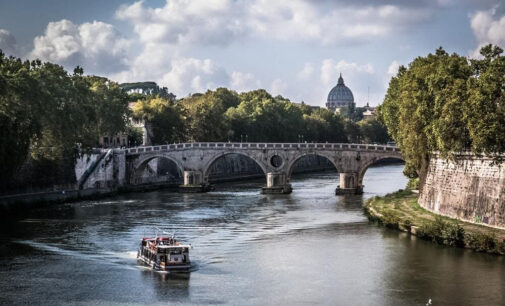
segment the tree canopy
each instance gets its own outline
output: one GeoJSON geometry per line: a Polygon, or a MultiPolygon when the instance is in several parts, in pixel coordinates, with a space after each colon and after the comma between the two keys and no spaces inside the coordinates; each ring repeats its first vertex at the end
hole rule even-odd
{"type": "Polygon", "coordinates": [[[23,61],[17,58],[4,56],[0,51],[0,186],[8,186],[13,175],[27,158],[38,160],[56,160],[76,155],[79,149],[96,147],[99,135],[107,133],[113,134],[125,130],[128,120],[128,96],[113,82],[101,77],[83,76],[81,67],[77,67],[71,75],[63,67],[50,63],[43,63],[39,61],[23,61]]]}
{"type": "Polygon", "coordinates": [[[481,49],[482,59],[469,60],[457,54],[449,54],[439,47],[436,52],[425,57],[418,57],[406,67],[400,67],[398,74],[391,79],[384,101],[380,108],[380,117],[387,127],[389,133],[398,144],[406,159],[406,175],[415,176],[423,172],[432,152],[439,152],[443,157],[453,158],[455,153],[469,148],[476,153],[493,154],[498,160],[501,153],[505,152],[505,99],[504,95],[505,61],[500,48],[489,45],[481,49]]]}

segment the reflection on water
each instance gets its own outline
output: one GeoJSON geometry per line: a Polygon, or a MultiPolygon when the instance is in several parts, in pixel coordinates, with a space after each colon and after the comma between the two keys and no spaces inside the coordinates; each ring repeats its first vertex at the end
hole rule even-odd
{"type": "Polygon", "coordinates": [[[304,304],[399,305],[412,304],[425,305],[430,298],[434,304],[505,304],[505,271],[502,258],[434,245],[407,235],[378,227],[368,222],[362,212],[363,199],[403,188],[406,183],[401,164],[369,168],[364,180],[365,192],[364,196],[333,196],[339,177],[332,173],[306,174],[292,178],[294,192],[289,195],[259,195],[262,180],[218,185],[215,192],[204,194],[180,194],[167,191],[127,194],[100,200],[66,204],[33,212],[25,219],[0,225],[0,304],[38,303],[43,304],[175,303],[198,304],[218,303],[235,304],[304,304]],[[192,243],[191,258],[194,266],[192,273],[157,273],[138,265],[136,261],[136,250],[141,237],[153,234],[156,227],[175,233],[182,242],[192,243]]]}

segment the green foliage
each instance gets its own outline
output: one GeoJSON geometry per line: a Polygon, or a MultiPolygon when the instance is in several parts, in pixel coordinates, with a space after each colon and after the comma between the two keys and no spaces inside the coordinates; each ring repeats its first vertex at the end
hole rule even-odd
{"type": "Polygon", "coordinates": [[[438,49],[435,54],[430,54],[426,57],[418,57],[409,65],[408,69],[401,67],[397,76],[392,78],[383,104],[380,109],[381,117],[385,122],[389,132],[400,148],[406,159],[408,175],[412,177],[419,173],[425,166],[431,152],[438,151],[445,157],[451,157],[452,152],[462,150],[467,142],[466,131],[463,123],[462,104],[466,99],[466,80],[472,75],[467,59],[456,54],[449,55],[442,49],[438,49]]]}
{"type": "Polygon", "coordinates": [[[92,98],[92,103],[91,108],[95,115],[96,121],[97,135],[113,135],[125,131],[129,122],[130,112],[128,105],[129,99],[126,93],[122,90],[118,84],[102,77],[93,76],[85,77],[85,79],[90,87],[92,98]]]}
{"type": "Polygon", "coordinates": [[[355,122],[349,119],[345,119],[344,122],[344,127],[345,135],[347,135],[347,138],[348,142],[353,143],[359,143],[362,141],[361,137],[360,126],[355,122]]]}
{"type": "Polygon", "coordinates": [[[483,226],[478,226],[462,223],[450,218],[434,214],[423,209],[417,202],[417,196],[407,189],[380,197],[375,197],[367,201],[364,208],[365,212],[370,220],[391,228],[410,228],[411,232],[420,238],[432,241],[436,243],[445,245],[470,248],[480,252],[485,252],[495,254],[505,254],[505,243],[497,239],[498,234],[498,230],[483,226]]]}
{"type": "Polygon", "coordinates": [[[437,243],[446,245],[463,247],[465,244],[465,233],[463,228],[459,224],[454,222],[444,221],[440,216],[436,216],[434,221],[425,223],[418,228],[417,235],[421,238],[431,240],[437,243]]]}
{"type": "Polygon", "coordinates": [[[437,151],[444,157],[452,159],[454,154],[471,146],[473,152],[494,155],[500,160],[499,155],[505,151],[505,96],[504,92],[505,76],[505,59],[500,48],[489,45],[482,48],[481,52],[485,59],[468,61],[465,57],[455,54],[449,55],[441,48],[426,57],[418,57],[406,68],[401,66],[397,76],[392,78],[383,104],[379,110],[379,118],[386,124],[389,133],[399,146],[406,159],[406,174],[413,178],[424,170],[431,152],[437,151]]]}
{"type": "Polygon", "coordinates": [[[395,229],[398,229],[400,221],[401,221],[397,213],[396,213],[392,210],[386,210],[383,212],[383,216],[381,220],[381,221],[384,225],[384,226],[395,229]]]}
{"type": "Polygon", "coordinates": [[[287,141],[296,142],[299,134],[303,132],[304,123],[302,110],[294,104],[287,101],[281,97],[275,98],[263,90],[258,90],[245,93],[239,94],[240,104],[236,107],[234,107],[227,110],[226,115],[231,125],[232,133],[232,140],[239,140],[241,135],[248,135],[248,141],[269,141],[274,142],[287,141]]]}
{"type": "Polygon", "coordinates": [[[481,60],[472,60],[471,64],[475,74],[468,80],[469,94],[468,103],[465,104],[464,115],[472,142],[472,148],[474,152],[495,155],[500,160],[500,154],[505,152],[505,57],[501,55],[503,50],[496,46],[487,45],[481,49],[481,53],[485,58],[481,60]]]}
{"type": "Polygon", "coordinates": [[[496,242],[494,235],[489,234],[485,233],[472,233],[467,235],[467,245],[471,248],[479,252],[493,252],[496,248],[497,245],[496,242]]]}
{"type": "Polygon", "coordinates": [[[362,141],[366,143],[374,143],[385,144],[392,139],[391,138],[388,133],[386,127],[383,123],[378,120],[374,118],[363,120],[358,123],[360,129],[360,133],[362,137],[362,141]]]}
{"type": "Polygon", "coordinates": [[[344,128],[344,122],[341,116],[335,114],[327,109],[307,110],[304,105],[299,105],[300,109],[304,112],[303,117],[304,125],[299,133],[303,134],[305,139],[317,142],[348,142],[344,128]]]}
{"type": "Polygon", "coordinates": [[[128,136],[128,143],[134,145],[142,144],[143,140],[143,129],[140,127],[128,125],[126,128],[126,133],[128,136]]]}
{"type": "Polygon", "coordinates": [[[37,82],[33,77],[30,72],[32,68],[31,63],[27,61],[23,62],[19,59],[5,57],[0,50],[0,186],[0,190],[7,187],[10,180],[16,171],[27,157],[30,144],[31,137],[39,133],[40,129],[38,121],[36,119],[39,107],[37,101],[37,95],[30,89],[37,86],[37,82]]]}
{"type": "Polygon", "coordinates": [[[200,142],[211,141],[226,141],[228,138],[229,124],[225,117],[225,113],[227,106],[231,106],[237,104],[236,93],[220,87],[217,91],[208,91],[204,94],[200,95],[195,95],[182,99],[179,103],[186,117],[186,140],[200,142]]]}
{"type": "Polygon", "coordinates": [[[417,178],[410,178],[408,181],[406,188],[409,190],[415,190],[419,189],[419,186],[420,180],[417,176],[417,178]]]}
{"type": "MultiPolygon", "coordinates": [[[[13,57],[7,58],[0,51],[0,129],[0,189],[8,189],[12,182],[14,175],[26,160],[30,159],[35,163],[40,161],[40,167],[34,164],[31,169],[44,169],[48,172],[60,173],[56,166],[68,157],[72,159],[78,152],[79,147],[84,149],[96,146],[98,137],[102,133],[114,134],[125,129],[127,119],[128,103],[126,94],[114,83],[100,77],[84,77],[82,67],[76,67],[73,75],[69,75],[61,66],[37,61],[23,61],[13,57]],[[53,160],[56,167],[52,170],[48,170],[53,160]]],[[[49,178],[46,181],[58,181],[49,178]]]]}
{"type": "MultiPolygon", "coordinates": [[[[171,101],[160,97],[150,97],[146,99],[137,101],[132,109],[134,118],[144,121],[148,136],[154,144],[158,144],[179,142],[184,140],[184,118],[180,109],[180,106],[176,105],[171,101]]],[[[141,136],[134,132],[133,137],[136,137],[133,143],[141,143],[141,136]]]]}

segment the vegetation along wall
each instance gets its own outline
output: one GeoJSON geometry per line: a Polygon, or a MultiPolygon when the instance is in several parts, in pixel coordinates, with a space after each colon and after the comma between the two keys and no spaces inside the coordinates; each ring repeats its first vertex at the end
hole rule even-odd
{"type": "Polygon", "coordinates": [[[419,200],[420,205],[433,212],[467,221],[486,224],[497,227],[505,228],[505,164],[493,163],[493,158],[477,157],[471,154],[461,154],[456,157],[455,161],[449,161],[438,156],[433,156],[430,161],[426,177],[422,185],[419,200]]]}

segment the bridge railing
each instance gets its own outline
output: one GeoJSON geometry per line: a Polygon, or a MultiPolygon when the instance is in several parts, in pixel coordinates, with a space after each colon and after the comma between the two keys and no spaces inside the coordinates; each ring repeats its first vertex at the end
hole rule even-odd
{"type": "Polygon", "coordinates": [[[399,150],[396,146],[368,144],[342,143],[262,143],[250,142],[246,143],[226,142],[198,142],[196,143],[184,143],[149,146],[143,146],[123,149],[126,154],[133,154],[162,151],[171,151],[191,149],[195,148],[208,149],[324,149],[356,150],[379,151],[384,151],[399,152],[399,150]]]}

